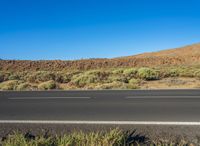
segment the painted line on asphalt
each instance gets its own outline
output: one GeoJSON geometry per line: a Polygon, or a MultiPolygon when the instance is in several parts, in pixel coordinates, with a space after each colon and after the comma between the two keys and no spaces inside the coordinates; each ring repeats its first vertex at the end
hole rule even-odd
{"type": "Polygon", "coordinates": [[[0,120],[0,123],[3,124],[86,124],[91,125],[89,124],[108,125],[166,125],[189,126],[200,126],[200,122],[173,122],[155,121],[51,121],[33,120],[0,120]]]}
{"type": "Polygon", "coordinates": [[[33,100],[48,99],[91,99],[91,97],[13,97],[11,98],[7,98],[10,100],[33,100]]]}
{"type": "Polygon", "coordinates": [[[184,96],[186,95],[182,96],[168,96],[170,95],[164,96],[155,96],[151,95],[149,96],[128,96],[123,98],[128,99],[200,99],[200,96],[199,95],[195,96],[184,96]]]}

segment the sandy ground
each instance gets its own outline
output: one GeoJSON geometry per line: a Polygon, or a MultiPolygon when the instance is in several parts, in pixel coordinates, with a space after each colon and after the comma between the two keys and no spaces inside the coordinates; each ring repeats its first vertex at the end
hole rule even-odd
{"type": "Polygon", "coordinates": [[[165,78],[160,80],[150,81],[145,81],[141,83],[141,89],[195,89],[200,88],[200,80],[195,78],[189,78],[179,77],[175,77],[173,78],[165,78]]]}

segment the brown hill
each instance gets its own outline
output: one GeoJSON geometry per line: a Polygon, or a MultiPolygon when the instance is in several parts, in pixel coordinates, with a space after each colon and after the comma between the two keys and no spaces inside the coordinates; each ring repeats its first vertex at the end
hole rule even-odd
{"type": "Polygon", "coordinates": [[[186,47],[167,50],[157,52],[147,53],[132,56],[124,57],[109,59],[86,59],[84,60],[66,61],[57,60],[45,61],[13,60],[0,60],[0,70],[20,71],[43,70],[48,70],[57,71],[64,70],[79,69],[83,70],[90,69],[109,68],[124,67],[150,67],[169,66],[190,65],[199,65],[200,63],[200,44],[193,44],[195,45],[186,46],[186,47]]]}

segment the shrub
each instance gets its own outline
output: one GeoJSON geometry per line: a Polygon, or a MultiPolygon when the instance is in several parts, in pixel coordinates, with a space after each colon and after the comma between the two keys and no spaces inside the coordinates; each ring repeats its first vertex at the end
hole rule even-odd
{"type": "Polygon", "coordinates": [[[124,69],[115,69],[111,72],[114,74],[122,74],[124,71],[124,69]]]}
{"type": "Polygon", "coordinates": [[[3,82],[4,80],[4,74],[0,72],[0,82],[3,82]]]}
{"type": "Polygon", "coordinates": [[[89,84],[94,83],[98,83],[102,82],[106,79],[107,79],[108,74],[106,72],[102,71],[87,71],[87,72],[73,76],[71,82],[80,87],[82,87],[89,84]]]}
{"type": "Polygon", "coordinates": [[[0,72],[0,82],[7,81],[9,79],[10,73],[6,72],[0,72]]]}
{"type": "Polygon", "coordinates": [[[194,73],[194,77],[200,78],[200,68],[198,71],[197,69],[194,73]]]}
{"type": "Polygon", "coordinates": [[[9,80],[11,81],[7,81],[0,83],[0,89],[5,90],[15,90],[18,83],[18,81],[16,80],[9,80]]]}
{"type": "Polygon", "coordinates": [[[46,90],[55,89],[56,88],[56,84],[55,81],[51,80],[49,81],[48,81],[41,83],[38,85],[38,89],[46,90]]]}
{"type": "Polygon", "coordinates": [[[89,75],[83,74],[81,75],[77,75],[73,77],[72,82],[72,83],[76,84],[76,85],[81,87],[86,85],[87,84],[94,83],[99,81],[98,77],[94,75],[89,75]]]}
{"type": "Polygon", "coordinates": [[[137,72],[137,69],[133,68],[128,68],[130,69],[125,69],[123,72],[124,75],[131,77],[136,76],[137,72]]]}
{"type": "Polygon", "coordinates": [[[178,69],[171,69],[169,72],[169,76],[172,77],[178,77],[180,74],[180,70],[178,69]]]}
{"type": "Polygon", "coordinates": [[[55,80],[55,74],[51,72],[45,71],[38,71],[40,72],[36,72],[32,74],[28,75],[27,80],[27,81],[32,83],[43,82],[51,80],[55,80]]]}
{"type": "Polygon", "coordinates": [[[129,84],[138,84],[139,82],[139,80],[134,78],[133,78],[129,80],[129,84]]]}
{"type": "Polygon", "coordinates": [[[146,80],[155,80],[159,78],[159,77],[158,73],[154,70],[149,68],[141,68],[138,70],[138,74],[139,78],[146,80]]]}
{"type": "Polygon", "coordinates": [[[162,76],[165,77],[194,77],[193,70],[189,68],[177,67],[175,68],[168,68],[162,71],[162,76]]]}
{"type": "Polygon", "coordinates": [[[13,74],[13,73],[7,78],[10,80],[19,80],[20,78],[17,74],[13,74]]]}
{"type": "Polygon", "coordinates": [[[16,90],[22,91],[25,90],[30,90],[31,89],[31,85],[28,83],[23,83],[19,84],[16,88],[16,90]]]}
{"type": "Polygon", "coordinates": [[[121,74],[116,75],[118,74],[111,74],[107,79],[108,84],[109,83],[114,82],[119,82],[128,83],[128,81],[127,76],[126,78],[123,74],[119,75],[121,74]]]}

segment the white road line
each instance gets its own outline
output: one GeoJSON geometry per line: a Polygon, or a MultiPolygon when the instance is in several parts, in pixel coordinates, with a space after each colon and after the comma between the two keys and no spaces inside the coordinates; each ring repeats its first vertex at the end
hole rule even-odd
{"type": "Polygon", "coordinates": [[[123,98],[128,99],[160,99],[164,98],[171,99],[189,99],[194,98],[192,99],[196,98],[194,99],[200,99],[200,95],[192,96],[184,96],[186,95],[182,96],[168,96],[170,95],[164,96],[155,96],[149,95],[151,96],[128,96],[123,98]]]}
{"type": "Polygon", "coordinates": [[[13,97],[11,98],[7,98],[10,100],[33,100],[48,99],[91,99],[91,97],[13,97]]]}
{"type": "Polygon", "coordinates": [[[163,125],[186,126],[200,126],[200,122],[172,122],[154,121],[51,121],[33,120],[0,120],[0,123],[3,124],[35,124],[93,124],[110,125],[163,125]]]}

